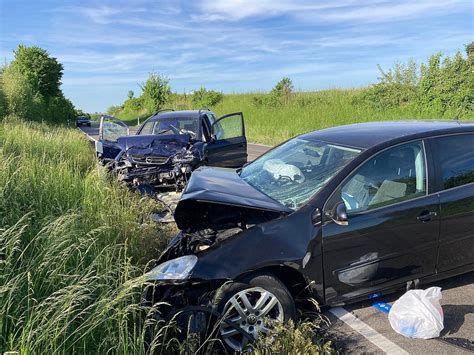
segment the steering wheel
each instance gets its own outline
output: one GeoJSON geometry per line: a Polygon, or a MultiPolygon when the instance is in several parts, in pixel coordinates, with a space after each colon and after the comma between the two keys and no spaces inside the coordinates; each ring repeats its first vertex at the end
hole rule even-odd
{"type": "Polygon", "coordinates": [[[173,125],[171,124],[169,124],[169,128],[176,134],[180,134],[180,130],[173,125]]]}

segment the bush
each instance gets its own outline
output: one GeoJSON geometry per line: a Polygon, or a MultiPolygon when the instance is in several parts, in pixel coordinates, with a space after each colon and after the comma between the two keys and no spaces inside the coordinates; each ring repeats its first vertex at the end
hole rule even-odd
{"type": "Polygon", "coordinates": [[[5,70],[3,74],[3,87],[8,109],[8,113],[22,117],[31,120],[41,120],[45,112],[45,104],[43,98],[37,93],[34,90],[24,75],[15,67],[10,65],[5,70]]]}
{"type": "Polygon", "coordinates": [[[464,58],[460,52],[457,52],[453,58],[447,57],[442,60],[441,53],[431,56],[427,64],[422,65],[421,70],[421,78],[419,87],[418,104],[421,110],[425,111],[434,107],[442,114],[448,111],[457,116],[461,116],[474,110],[474,106],[473,73],[468,58],[464,58]]]}
{"type": "Polygon", "coordinates": [[[452,57],[443,57],[441,52],[431,56],[426,64],[422,64],[419,70],[414,60],[404,64],[396,64],[394,68],[385,73],[379,66],[381,75],[378,83],[360,92],[360,94],[355,96],[353,103],[366,105],[381,111],[395,108],[410,107],[415,111],[430,113],[440,117],[465,117],[474,111],[474,75],[470,63],[469,52],[472,45],[466,46],[467,58],[458,52],[452,57]]]}
{"type": "Polygon", "coordinates": [[[292,81],[289,77],[284,77],[275,85],[268,95],[256,97],[253,98],[253,103],[257,106],[261,106],[276,107],[289,104],[294,94],[292,81]]]}
{"type": "Polygon", "coordinates": [[[198,90],[193,92],[192,97],[192,103],[195,108],[208,108],[216,106],[217,104],[221,102],[224,96],[222,92],[212,90],[208,90],[202,87],[198,90]]]}
{"type": "Polygon", "coordinates": [[[419,81],[417,64],[411,60],[406,64],[397,63],[394,68],[389,70],[388,72],[384,72],[382,68],[378,66],[381,75],[378,83],[361,92],[361,95],[355,98],[356,102],[367,104],[377,109],[381,110],[414,104],[417,97],[417,90],[419,81]]]}

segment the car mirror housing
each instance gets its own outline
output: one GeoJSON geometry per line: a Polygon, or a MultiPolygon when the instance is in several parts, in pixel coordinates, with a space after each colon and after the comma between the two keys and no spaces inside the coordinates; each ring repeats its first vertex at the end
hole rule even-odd
{"type": "Polygon", "coordinates": [[[332,215],[329,215],[329,216],[333,222],[339,225],[343,226],[347,226],[349,223],[347,214],[347,210],[344,202],[340,201],[342,202],[337,203],[333,211],[332,215]]]}

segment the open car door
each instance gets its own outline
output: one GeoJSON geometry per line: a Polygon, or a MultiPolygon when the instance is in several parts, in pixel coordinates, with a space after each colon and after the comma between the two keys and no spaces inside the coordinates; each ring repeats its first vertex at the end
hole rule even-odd
{"type": "Polygon", "coordinates": [[[99,131],[99,135],[98,139],[95,144],[97,156],[101,159],[105,161],[114,159],[120,152],[121,150],[117,144],[117,140],[119,137],[126,136],[130,135],[130,129],[125,123],[118,119],[112,116],[102,115],[100,121],[99,131]]]}
{"type": "Polygon", "coordinates": [[[211,130],[211,140],[208,144],[206,150],[207,154],[208,164],[212,166],[229,167],[235,168],[244,165],[247,161],[247,143],[245,133],[245,128],[243,114],[242,112],[238,112],[222,116],[212,123],[211,130]]]}

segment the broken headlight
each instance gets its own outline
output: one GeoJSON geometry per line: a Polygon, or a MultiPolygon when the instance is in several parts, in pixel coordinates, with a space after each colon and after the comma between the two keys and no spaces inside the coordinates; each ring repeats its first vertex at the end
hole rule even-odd
{"type": "Polygon", "coordinates": [[[196,264],[198,259],[195,255],[188,255],[180,257],[165,262],[152,269],[152,270],[145,274],[146,279],[149,281],[156,280],[154,281],[165,280],[179,280],[186,279],[196,264]]]}

